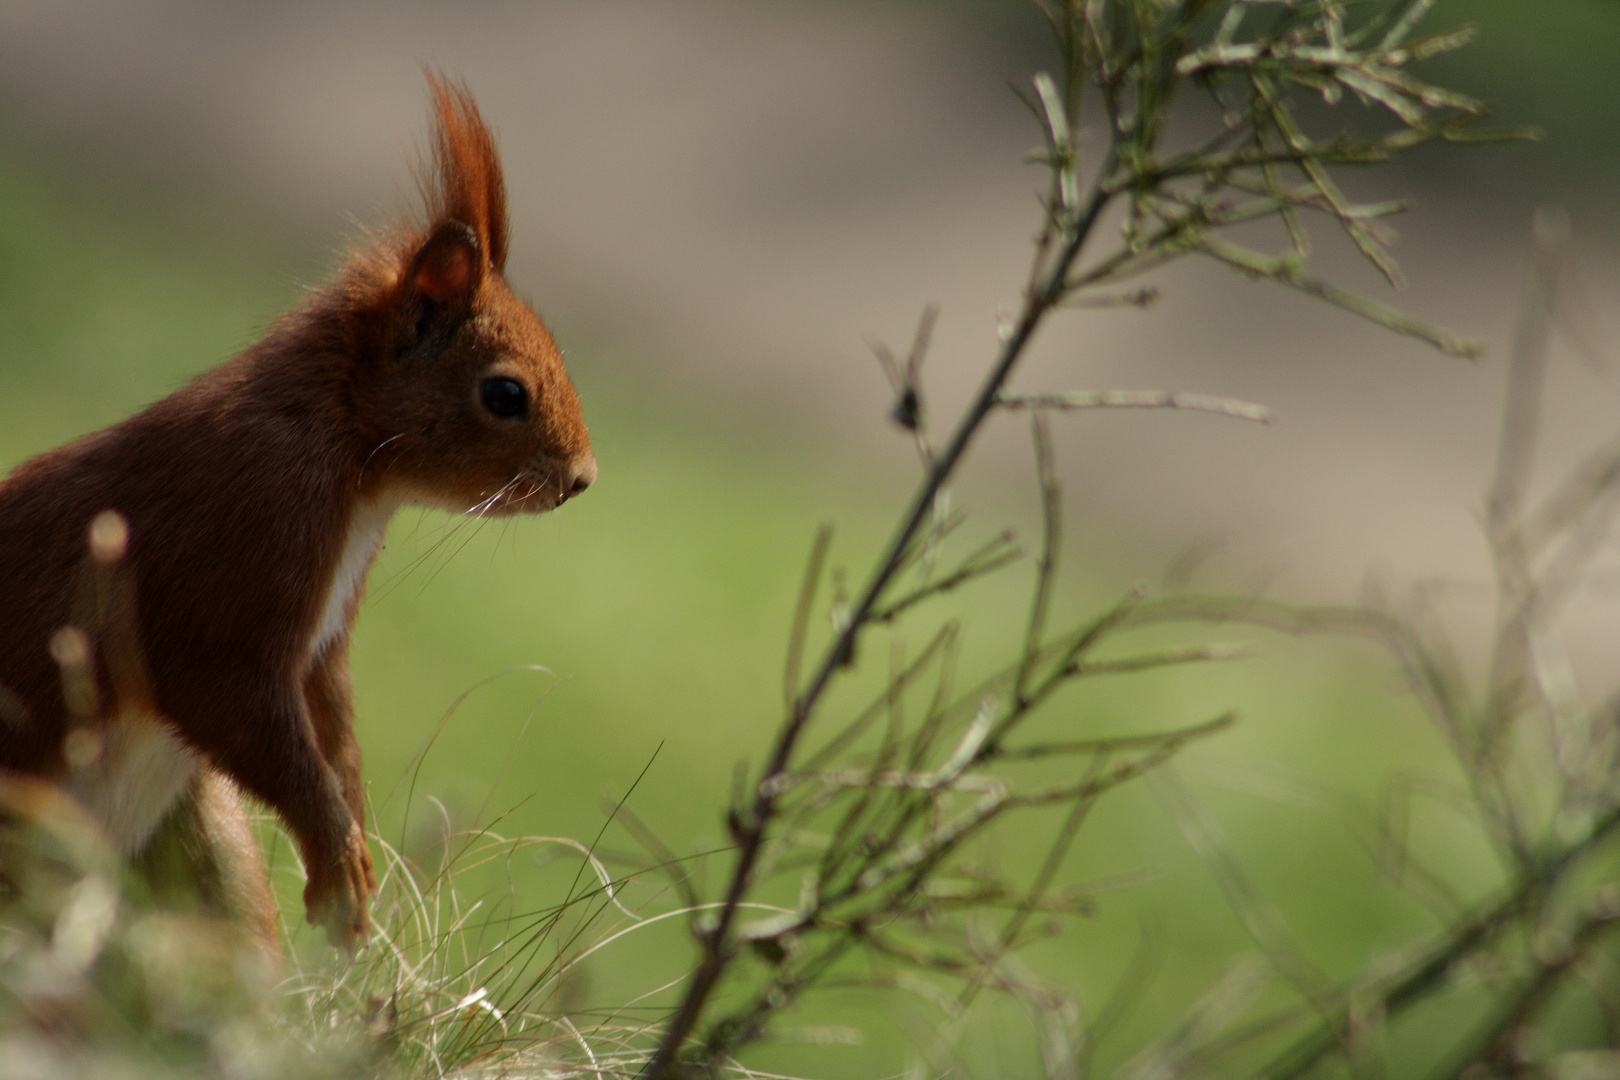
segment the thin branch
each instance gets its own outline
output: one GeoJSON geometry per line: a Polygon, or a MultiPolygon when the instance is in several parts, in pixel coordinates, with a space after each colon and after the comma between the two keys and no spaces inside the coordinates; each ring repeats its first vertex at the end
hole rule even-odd
{"type": "Polygon", "coordinates": [[[998,401],[1002,407],[1012,411],[1070,411],[1101,408],[1176,409],[1207,412],[1269,424],[1273,414],[1267,407],[1237,399],[1193,393],[1179,393],[1154,390],[1108,390],[1026,395],[1005,395],[998,401]]]}
{"type": "Polygon", "coordinates": [[[799,691],[800,671],[810,616],[826,556],[832,537],[832,526],[824,523],[818,530],[807,564],[793,618],[784,673],[784,692],[788,710],[792,710],[799,691]]]}
{"type": "Polygon", "coordinates": [[[1037,759],[1051,756],[1089,754],[1106,755],[1128,750],[1147,748],[1197,739],[1214,734],[1231,726],[1237,719],[1236,712],[1229,712],[1208,721],[1182,728],[1140,735],[1034,744],[1000,750],[997,757],[1001,760],[1016,760],[1037,759]]]}
{"type": "Polygon", "coordinates": [[[1158,769],[1147,781],[1187,841],[1219,885],[1247,931],[1275,969],[1320,1013],[1329,1025],[1336,1023],[1330,1011],[1334,987],[1325,974],[1313,965],[1293,939],[1280,912],[1251,884],[1214,817],[1195,799],[1172,768],[1158,769]]]}
{"type": "Polygon", "coordinates": [[[1445,354],[1474,360],[1483,354],[1484,345],[1476,340],[1459,338],[1439,327],[1351,291],[1304,273],[1290,260],[1271,258],[1223,241],[1208,239],[1200,246],[1203,252],[1243,273],[1276,281],[1397,332],[1426,342],[1445,354]]]}
{"type": "Polygon", "coordinates": [[[957,569],[909,593],[874,611],[869,617],[869,622],[876,624],[893,622],[899,616],[923,601],[952,591],[962,585],[987,575],[1023,557],[1023,551],[1016,546],[1014,534],[1009,530],[994,537],[964,559],[957,569]]]}
{"type": "Polygon", "coordinates": [[[1062,527],[1061,487],[1056,475],[1049,425],[1041,412],[1037,409],[1032,416],[1032,431],[1038,486],[1040,490],[1043,528],[1041,549],[1024,642],[1024,658],[1014,679],[1013,699],[1020,706],[1026,705],[1028,683],[1042,652],[1046,619],[1055,582],[1062,527]]]}

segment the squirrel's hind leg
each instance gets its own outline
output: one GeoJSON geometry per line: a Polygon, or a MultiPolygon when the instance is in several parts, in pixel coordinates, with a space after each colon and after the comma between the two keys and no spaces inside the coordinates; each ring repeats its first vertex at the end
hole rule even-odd
{"type": "Polygon", "coordinates": [[[144,847],[130,862],[131,873],[150,890],[151,899],[160,906],[222,918],[237,924],[248,939],[261,946],[270,957],[280,955],[279,911],[241,794],[231,780],[211,767],[199,767],[192,781],[144,847]]]}

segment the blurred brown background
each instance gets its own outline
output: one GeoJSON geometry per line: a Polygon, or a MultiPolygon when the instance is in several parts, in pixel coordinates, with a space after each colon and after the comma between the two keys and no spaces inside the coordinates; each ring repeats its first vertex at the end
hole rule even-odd
{"type": "MultiPolygon", "coordinates": [[[[925,302],[944,309],[931,369],[938,424],[975,379],[1022,276],[1040,176],[1019,161],[1035,132],[1005,86],[1048,62],[1037,14],[1019,4],[632,2],[548,3],[97,3],[84,0],[9,0],[0,10],[0,123],[97,171],[188,191],[210,205],[268,217],[305,241],[310,278],[324,272],[322,245],[409,202],[401,171],[423,128],[422,64],[467,80],[501,137],[514,201],[514,278],[565,340],[610,341],[627,377],[710,401],[764,436],[782,424],[839,436],[888,459],[906,450],[878,420],[884,388],[865,341],[872,336],[902,344],[925,302]]],[[[1359,195],[1414,195],[1398,250],[1412,283],[1396,302],[1493,346],[1477,366],[1445,358],[1312,303],[1198,264],[1161,276],[1167,301],[1149,314],[1079,315],[1055,323],[1022,387],[1162,387],[1251,397],[1278,410],[1270,430],[1191,416],[1080,416],[1064,422],[1071,501],[1132,534],[1225,537],[1248,574],[1343,598],[1371,565],[1404,574],[1475,568],[1480,554],[1472,520],[1487,463],[1502,353],[1518,302],[1531,208],[1552,200],[1569,205],[1597,306],[1616,320],[1617,152],[1612,119],[1587,113],[1620,95],[1620,77],[1601,49],[1619,41],[1620,9],[1601,0],[1541,4],[1441,3],[1430,25],[1482,22],[1483,43],[1439,72],[1548,131],[1542,145],[1432,153],[1350,187],[1359,195]]],[[[1611,380],[1572,375],[1565,433],[1604,427],[1618,402],[1611,380]]],[[[1380,288],[1323,229],[1321,264],[1354,284],[1380,288]]],[[[996,455],[1022,470],[1023,435],[1014,433],[996,455]]]]}
{"type": "MultiPolygon", "coordinates": [[[[1012,308],[1034,219],[1038,174],[1018,161],[1035,132],[1003,84],[1046,60],[1032,10],[892,3],[196,3],[111,4],[64,0],[12,0],[0,9],[0,112],[4,123],[108,171],[214,194],[318,238],[349,233],[409,200],[401,168],[421,135],[424,62],[467,80],[502,137],[517,230],[513,276],[563,336],[614,337],[639,376],[712,395],[732,407],[892,448],[874,418],[882,385],[863,339],[904,341],[923,302],[944,308],[932,371],[941,422],[989,353],[998,309],[1012,308]]],[[[1570,201],[1594,293],[1608,312],[1616,295],[1613,131],[1540,118],[1555,137],[1540,146],[1439,153],[1361,186],[1363,193],[1416,195],[1399,250],[1413,285],[1398,300],[1421,315],[1494,343],[1491,359],[1472,367],[1205,265],[1168,274],[1165,305],[1146,316],[1077,316],[1055,325],[1024,387],[1135,385],[1231,393],[1278,408],[1268,432],[1187,416],[1072,417],[1068,457],[1078,501],[1161,534],[1220,531],[1275,571],[1341,595],[1371,562],[1418,571],[1477,554],[1469,514],[1481,482],[1500,357],[1520,288],[1529,211],[1538,201],[1570,201]],[[1608,133],[1606,146],[1569,146],[1608,133]]],[[[1429,18],[1437,26],[1484,15],[1484,43],[1461,79],[1508,98],[1515,119],[1537,108],[1548,68],[1582,61],[1523,49],[1508,70],[1489,70],[1517,28],[1498,6],[1451,3],[1429,18]]],[[[1615,4],[1525,5],[1553,9],[1615,39],[1615,4]]],[[[1579,72],[1594,97],[1620,84],[1605,64],[1579,72]]],[[[1616,403],[1605,389],[1583,396],[1596,424],[1616,403]]],[[[1329,237],[1321,254],[1329,270],[1349,261],[1329,237]]],[[[1351,281],[1376,288],[1359,267],[1342,266],[1351,281]]]]}

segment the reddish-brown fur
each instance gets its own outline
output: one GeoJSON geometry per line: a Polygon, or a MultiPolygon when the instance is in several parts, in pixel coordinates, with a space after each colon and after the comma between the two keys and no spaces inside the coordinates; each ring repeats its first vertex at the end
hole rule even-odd
{"type": "MultiPolygon", "coordinates": [[[[245,352],[128,420],[23,463],[0,486],[0,686],[14,695],[11,710],[0,709],[0,768],[59,780],[68,773],[62,745],[71,725],[59,667],[47,648],[54,632],[72,622],[91,518],[109,508],[128,520],[128,552],[119,569],[134,580],[134,624],[155,710],[213,767],[274,808],[297,838],[308,875],[306,910],[340,945],[366,933],[368,896],[375,886],[362,829],[363,804],[345,657],[358,588],[319,653],[312,651],[356,511],[408,502],[496,514],[549,510],[591,482],[596,468],[575,392],[548,331],[503,280],[507,235],[504,187],[495,145],[469,94],[430,77],[437,120],[436,175],[427,187],[428,219],[352,256],[339,275],[245,352]],[[514,379],[527,395],[527,415],[503,418],[487,405],[487,380],[514,379]]],[[[96,665],[105,714],[117,697],[101,648],[96,665]]]]}

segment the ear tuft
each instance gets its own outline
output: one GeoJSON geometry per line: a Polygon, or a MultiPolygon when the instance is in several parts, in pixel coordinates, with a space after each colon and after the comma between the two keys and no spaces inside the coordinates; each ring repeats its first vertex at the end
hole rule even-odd
{"type": "Polygon", "coordinates": [[[432,99],[435,123],[432,176],[423,178],[429,221],[435,225],[450,221],[462,222],[473,231],[480,245],[478,251],[498,273],[504,268],[507,245],[506,199],[502,170],[494,139],[483,119],[469,90],[429,70],[426,75],[432,99]]]}
{"type": "Polygon", "coordinates": [[[419,250],[412,261],[409,282],[415,293],[439,305],[471,295],[478,285],[483,265],[478,236],[470,226],[458,221],[447,221],[438,226],[419,250]]]}

